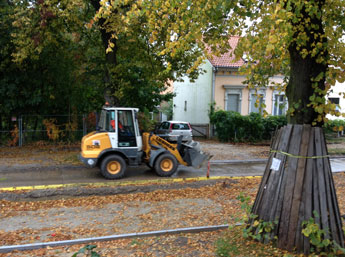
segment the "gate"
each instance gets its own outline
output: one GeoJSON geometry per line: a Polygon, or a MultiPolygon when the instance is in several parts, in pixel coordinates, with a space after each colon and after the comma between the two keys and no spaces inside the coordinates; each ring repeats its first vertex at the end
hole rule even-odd
{"type": "Polygon", "coordinates": [[[193,137],[198,137],[209,138],[209,124],[191,124],[193,137]]]}

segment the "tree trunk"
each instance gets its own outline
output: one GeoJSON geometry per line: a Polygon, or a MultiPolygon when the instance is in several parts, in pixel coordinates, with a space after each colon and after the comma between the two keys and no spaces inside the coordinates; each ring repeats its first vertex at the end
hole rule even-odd
{"type": "MultiPolygon", "coordinates": [[[[292,25],[297,28],[302,28],[299,30],[297,29],[289,46],[290,62],[290,78],[286,89],[286,93],[288,100],[289,107],[294,109],[293,113],[288,113],[288,121],[292,124],[311,124],[316,121],[319,114],[311,104],[310,97],[315,94],[321,100],[320,105],[325,99],[325,86],[326,74],[328,66],[329,54],[327,50],[327,39],[323,28],[322,17],[315,16],[310,16],[308,11],[302,9],[299,19],[295,22],[291,21],[292,25]],[[316,45],[322,45],[323,47],[315,51],[316,45]],[[306,35],[306,39],[301,39],[301,34],[306,35]],[[310,23],[305,23],[306,20],[310,20],[310,23]],[[312,55],[313,50],[316,54],[312,55]]],[[[320,0],[317,7],[321,11],[326,1],[320,0]]],[[[321,126],[324,120],[318,120],[316,123],[321,126]]]]}
{"type": "MultiPolygon", "coordinates": [[[[105,24],[106,20],[104,18],[100,18],[98,22],[99,28],[101,33],[101,37],[105,53],[105,58],[107,66],[105,71],[104,78],[105,87],[104,91],[104,95],[105,101],[114,106],[119,106],[119,99],[115,96],[116,91],[119,89],[119,85],[116,84],[115,80],[111,71],[117,64],[117,42],[115,38],[112,38],[112,33],[108,32],[106,28],[105,29],[105,24]],[[105,52],[108,47],[109,43],[113,43],[114,45],[111,52],[105,52]]],[[[96,12],[100,9],[100,0],[91,0],[91,3],[94,8],[96,12]]]]}
{"type": "MultiPolygon", "coordinates": [[[[274,141],[269,159],[252,211],[256,215],[258,220],[276,222],[274,229],[263,242],[277,237],[278,247],[289,251],[296,250],[300,252],[309,253],[311,247],[309,239],[302,234],[303,222],[312,218],[325,233],[322,238],[331,240],[344,247],[344,236],[334,184],[324,136],[321,127],[312,127],[311,124],[321,126],[323,122],[323,115],[322,106],[325,101],[325,81],[329,57],[327,49],[327,38],[323,30],[322,13],[325,4],[324,0],[308,3],[319,11],[314,13],[305,9],[307,5],[295,6],[293,2],[289,6],[295,16],[290,22],[295,31],[288,49],[290,54],[290,78],[286,90],[290,110],[288,116],[289,125],[279,130],[274,141]]],[[[255,234],[261,233],[254,225],[253,218],[248,225],[255,234]]]]}
{"type": "MultiPolygon", "coordinates": [[[[296,46],[294,45],[290,47],[290,59],[291,65],[290,78],[289,83],[286,90],[286,94],[288,99],[289,107],[295,109],[291,116],[288,113],[288,119],[289,123],[294,124],[312,124],[313,121],[316,121],[319,114],[312,106],[307,106],[311,103],[310,98],[315,92],[315,88],[313,88],[313,84],[312,79],[316,78],[322,71],[325,75],[328,67],[319,63],[318,63],[313,59],[309,57],[303,58],[298,50],[296,50],[296,46]]],[[[324,78],[317,82],[317,87],[320,91],[325,89],[325,78],[324,78]]],[[[323,121],[320,121],[316,123],[321,126],[323,121]]]]}
{"type": "Polygon", "coordinates": [[[309,220],[312,216],[321,229],[325,231],[324,239],[331,239],[344,248],[344,235],[342,229],[342,225],[329,159],[325,139],[321,128],[308,125],[293,125],[289,124],[278,131],[272,145],[272,149],[256,199],[252,209],[252,213],[258,216],[254,219],[250,220],[249,226],[252,226],[254,233],[259,233],[253,225],[255,220],[259,220],[271,222],[276,222],[276,226],[266,239],[262,237],[261,241],[273,240],[276,236],[278,241],[278,247],[284,249],[291,251],[295,250],[309,254],[311,245],[309,239],[302,235],[302,222],[309,220]],[[272,164],[272,162],[279,163],[275,168],[272,164]],[[312,215],[315,210],[318,216],[312,215]]]}

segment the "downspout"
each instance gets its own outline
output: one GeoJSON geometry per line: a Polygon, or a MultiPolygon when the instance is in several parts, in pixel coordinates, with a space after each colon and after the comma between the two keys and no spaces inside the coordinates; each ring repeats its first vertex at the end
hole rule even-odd
{"type": "Polygon", "coordinates": [[[215,78],[217,70],[217,68],[213,66],[212,69],[212,91],[211,100],[211,104],[215,102],[215,78]]]}
{"type": "MultiPolygon", "coordinates": [[[[212,65],[212,85],[211,100],[211,104],[212,106],[215,102],[215,83],[216,77],[217,67],[216,67],[212,65]]],[[[212,138],[214,135],[214,131],[213,124],[212,126],[210,122],[209,125],[210,123],[209,130],[209,134],[212,138]]]]}

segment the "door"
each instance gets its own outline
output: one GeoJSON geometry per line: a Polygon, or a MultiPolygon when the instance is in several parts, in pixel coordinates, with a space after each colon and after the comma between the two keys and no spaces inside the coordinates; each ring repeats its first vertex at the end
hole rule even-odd
{"type": "Polygon", "coordinates": [[[137,147],[136,133],[135,124],[133,118],[133,114],[132,110],[119,110],[117,111],[118,117],[117,121],[118,133],[118,146],[119,148],[124,147],[137,147]]]}

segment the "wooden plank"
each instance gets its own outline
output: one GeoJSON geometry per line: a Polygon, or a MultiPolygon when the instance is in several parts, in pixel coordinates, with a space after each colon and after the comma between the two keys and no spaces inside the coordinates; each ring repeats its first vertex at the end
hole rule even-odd
{"type": "MultiPolygon", "coordinates": [[[[278,153],[276,156],[277,159],[281,160],[281,163],[280,168],[276,173],[278,181],[274,181],[274,183],[278,183],[277,184],[275,192],[271,192],[274,197],[271,203],[269,219],[270,220],[272,221],[279,218],[279,216],[276,216],[276,210],[281,189],[283,179],[284,175],[284,171],[287,158],[286,155],[278,153]]],[[[281,144],[279,146],[278,150],[283,152],[287,152],[290,140],[292,130],[292,126],[290,125],[285,129],[284,134],[281,140],[281,144]]]]}
{"type": "MultiPolygon", "coordinates": [[[[307,159],[305,174],[304,185],[303,197],[302,197],[303,213],[299,222],[299,227],[303,226],[301,225],[302,222],[309,219],[312,215],[312,210],[313,206],[312,201],[312,190],[313,176],[314,160],[312,159],[307,159]]],[[[304,238],[303,239],[303,243],[302,245],[302,240],[299,240],[300,244],[298,244],[298,250],[302,251],[302,248],[305,254],[308,254],[310,250],[310,244],[309,239],[300,234],[300,237],[304,238]]],[[[307,156],[314,156],[314,133],[310,133],[310,136],[308,148],[308,152],[307,156]]],[[[300,211],[302,207],[302,206],[301,206],[300,211]]],[[[298,240],[297,237],[296,240],[298,240]]]]}
{"type": "MultiPolygon", "coordinates": [[[[313,207],[312,205],[312,211],[316,211],[319,215],[320,214],[320,210],[319,195],[319,191],[318,186],[319,188],[317,169],[316,165],[316,161],[314,158],[313,163],[313,172],[312,170],[313,176],[313,180],[312,187],[313,185],[312,198],[313,207]]],[[[320,224],[320,217],[315,217],[312,215],[314,217],[315,223],[320,224]]],[[[314,148],[315,146],[315,139],[314,141],[314,148]]],[[[316,149],[314,153],[315,155],[316,153],[316,149]]]]}
{"type": "MultiPolygon", "coordinates": [[[[288,235],[288,241],[287,248],[290,249],[294,248],[295,242],[296,234],[300,234],[302,232],[297,230],[299,219],[299,211],[301,203],[303,187],[304,183],[304,177],[306,162],[307,158],[298,158],[297,163],[297,168],[294,188],[292,200],[291,210],[289,226],[288,235]]],[[[299,153],[300,156],[307,156],[309,141],[310,135],[312,132],[311,125],[303,125],[303,128],[301,141],[301,145],[299,153]]]]}
{"type": "MultiPolygon", "coordinates": [[[[287,248],[288,238],[288,234],[290,218],[290,214],[293,194],[296,175],[296,171],[298,162],[298,159],[293,157],[288,157],[287,164],[287,168],[285,169],[286,177],[286,183],[285,188],[284,197],[280,219],[280,225],[278,233],[278,247],[284,249],[293,250],[287,248]]],[[[303,126],[298,124],[294,126],[288,152],[294,155],[299,155],[300,144],[302,135],[303,126]]]]}
{"type": "Polygon", "coordinates": [[[345,246],[345,237],[343,232],[341,228],[342,228],[342,221],[340,215],[339,207],[337,198],[336,191],[332,174],[330,174],[329,178],[330,178],[332,185],[331,189],[332,193],[332,199],[334,202],[335,210],[335,215],[337,227],[341,229],[338,232],[339,238],[339,242],[337,242],[340,246],[344,248],[345,246]]]}
{"type": "MultiPolygon", "coordinates": [[[[329,212],[331,231],[332,236],[330,237],[333,239],[339,244],[343,243],[342,247],[344,247],[344,235],[341,229],[342,225],[337,199],[337,196],[335,191],[335,187],[332,174],[330,162],[328,157],[323,159],[324,163],[325,171],[325,180],[327,187],[328,191],[326,191],[327,193],[327,200],[329,212]]],[[[325,138],[323,133],[321,133],[321,138],[323,154],[324,156],[328,155],[328,152],[325,138]]]]}
{"type": "MultiPolygon", "coordinates": [[[[270,219],[270,212],[272,209],[272,204],[276,204],[274,201],[277,195],[277,190],[279,193],[279,178],[281,177],[281,173],[284,168],[284,164],[285,158],[286,156],[279,153],[277,153],[274,157],[282,161],[279,170],[277,171],[272,170],[265,186],[265,193],[263,196],[262,210],[260,214],[260,218],[265,221],[274,221],[270,219]]],[[[277,150],[284,151],[286,151],[286,146],[288,145],[289,137],[288,135],[282,135],[282,140],[278,143],[277,150]]],[[[269,167],[270,169],[271,165],[271,163],[269,167]]]]}
{"type": "MultiPolygon", "coordinates": [[[[264,174],[262,179],[252,208],[252,212],[253,214],[257,214],[260,213],[259,211],[260,205],[261,207],[262,198],[264,194],[265,190],[265,186],[269,177],[271,172],[270,168],[272,161],[273,157],[277,156],[276,155],[276,153],[271,153],[269,157],[269,159],[266,166],[264,174]]],[[[281,135],[282,137],[283,131],[287,128],[285,127],[284,127],[279,130],[278,135],[274,143],[273,142],[273,146],[272,150],[278,150],[278,146],[281,140],[281,135]]]]}
{"type": "MultiPolygon", "coordinates": [[[[320,228],[324,230],[325,234],[325,238],[329,238],[329,232],[330,226],[328,218],[327,198],[326,191],[325,176],[323,163],[323,159],[321,158],[317,158],[316,161],[316,167],[318,179],[318,185],[320,204],[320,210],[319,214],[320,216],[321,224],[320,228]]],[[[322,146],[321,139],[321,132],[322,134],[321,128],[317,127],[314,128],[315,132],[315,145],[316,155],[318,156],[322,156],[323,152],[321,146],[322,146]]]]}
{"type": "MultiPolygon", "coordinates": [[[[284,171],[287,157],[286,156],[286,155],[278,153],[275,157],[281,161],[280,169],[276,172],[276,174],[278,178],[278,182],[274,196],[275,196],[273,200],[272,204],[270,208],[271,212],[270,213],[270,220],[274,220],[274,218],[278,218],[279,217],[274,217],[275,210],[277,205],[277,201],[281,187],[281,183],[283,176],[284,171]]],[[[287,152],[290,140],[292,130],[292,126],[288,126],[285,131],[280,144],[279,145],[278,150],[283,152],[287,152]]]]}
{"type": "MultiPolygon", "coordinates": [[[[327,157],[322,159],[324,168],[323,172],[324,172],[325,181],[326,189],[327,207],[329,215],[330,233],[331,233],[330,238],[336,240],[336,242],[339,242],[339,237],[336,225],[335,214],[335,209],[334,211],[335,206],[333,205],[334,203],[332,198],[337,196],[332,196],[332,192],[331,187],[333,186],[329,177],[331,171],[330,164],[327,157]]],[[[320,134],[322,155],[325,156],[327,155],[327,151],[324,138],[322,132],[320,134]]]]}

